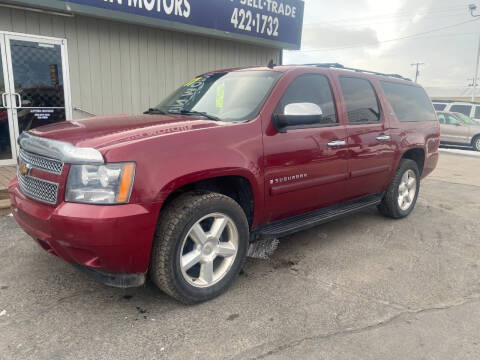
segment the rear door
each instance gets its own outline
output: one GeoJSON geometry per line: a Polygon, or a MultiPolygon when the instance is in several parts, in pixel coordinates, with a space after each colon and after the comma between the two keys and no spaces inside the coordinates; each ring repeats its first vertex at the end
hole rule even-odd
{"type": "Polygon", "coordinates": [[[339,82],[343,98],[345,120],[347,124],[347,141],[349,149],[349,179],[347,183],[347,190],[348,198],[352,199],[367,195],[378,193],[384,190],[388,182],[394,160],[394,149],[386,122],[386,118],[382,111],[382,107],[373,84],[367,78],[348,76],[339,76],[339,82]]]}
{"type": "Polygon", "coordinates": [[[346,128],[339,121],[329,75],[320,73],[291,73],[279,85],[272,97],[279,97],[279,102],[272,101],[271,108],[263,115],[264,131],[263,139],[264,147],[265,191],[266,222],[282,219],[334,204],[342,200],[345,196],[345,185],[347,174],[348,150],[346,146],[346,128]],[[306,104],[304,103],[316,104],[321,109],[322,115],[321,120],[317,124],[291,129],[284,133],[278,132],[273,125],[272,114],[284,114],[285,107],[290,104],[306,104]]]}

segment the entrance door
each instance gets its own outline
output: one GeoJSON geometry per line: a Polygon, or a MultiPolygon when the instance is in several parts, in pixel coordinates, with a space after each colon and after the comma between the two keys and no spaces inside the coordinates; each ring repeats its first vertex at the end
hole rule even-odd
{"type": "Polygon", "coordinates": [[[8,77],[5,42],[4,38],[0,33],[0,165],[4,165],[14,163],[16,155],[14,143],[15,145],[15,135],[11,112],[11,102],[8,77]]]}
{"type": "Polygon", "coordinates": [[[6,84],[3,97],[5,99],[3,104],[8,116],[8,136],[6,130],[6,126],[1,127],[1,139],[9,138],[9,142],[2,151],[5,155],[4,163],[14,163],[16,156],[16,139],[23,131],[27,131],[36,127],[70,119],[71,114],[66,57],[66,52],[64,40],[12,34],[8,33],[0,34],[0,38],[3,45],[3,51],[4,79],[6,84]]]}

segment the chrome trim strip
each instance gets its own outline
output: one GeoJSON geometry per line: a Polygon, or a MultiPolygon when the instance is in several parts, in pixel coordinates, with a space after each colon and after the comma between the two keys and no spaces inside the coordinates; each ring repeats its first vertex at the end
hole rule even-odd
{"type": "Polygon", "coordinates": [[[80,148],[66,142],[39,137],[31,135],[24,131],[19,137],[18,140],[20,147],[32,153],[42,155],[50,158],[59,160],[65,163],[74,164],[82,164],[101,165],[105,163],[102,155],[98,150],[91,148],[80,148]]]}

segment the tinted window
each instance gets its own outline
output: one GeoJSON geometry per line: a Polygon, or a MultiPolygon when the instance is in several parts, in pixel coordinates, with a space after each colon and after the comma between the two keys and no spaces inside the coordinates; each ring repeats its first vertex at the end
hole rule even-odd
{"type": "Polygon", "coordinates": [[[349,123],[367,123],[380,121],[380,113],[377,98],[370,82],[364,79],[347,77],[340,77],[340,81],[347,111],[349,123]]]}
{"type": "Polygon", "coordinates": [[[403,122],[420,121],[435,121],[436,119],[434,109],[429,98],[423,88],[411,85],[382,81],[381,84],[383,90],[395,113],[398,120],[403,122]]]}
{"type": "Polygon", "coordinates": [[[445,115],[443,114],[437,114],[437,117],[439,121],[441,124],[445,124],[446,122],[445,115]]]}
{"type": "Polygon", "coordinates": [[[277,107],[276,114],[284,114],[285,106],[294,103],[312,103],[318,105],[322,112],[320,124],[333,124],[337,123],[336,112],[331,88],[328,80],[325,76],[318,74],[304,74],[293,80],[285,92],[277,107]]]}
{"type": "Polygon", "coordinates": [[[476,119],[480,119],[480,106],[476,106],[475,111],[474,118],[476,119]]]}
{"type": "Polygon", "coordinates": [[[440,111],[441,111],[445,110],[446,106],[446,104],[433,104],[433,105],[435,109],[435,110],[440,111]]]}
{"type": "Polygon", "coordinates": [[[461,113],[467,116],[470,116],[472,108],[472,106],[468,105],[454,105],[450,107],[450,112],[456,112],[461,113]]]}

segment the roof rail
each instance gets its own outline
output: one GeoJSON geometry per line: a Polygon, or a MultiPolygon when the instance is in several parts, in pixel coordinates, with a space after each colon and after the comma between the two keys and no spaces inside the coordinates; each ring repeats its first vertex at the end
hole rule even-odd
{"type": "Polygon", "coordinates": [[[361,73],[365,73],[383,76],[391,77],[403,80],[411,81],[413,80],[400,76],[402,75],[394,74],[388,74],[377,72],[359,69],[346,67],[344,65],[337,63],[309,63],[311,64],[306,64],[304,65],[326,68],[333,68],[347,70],[361,73]]]}

